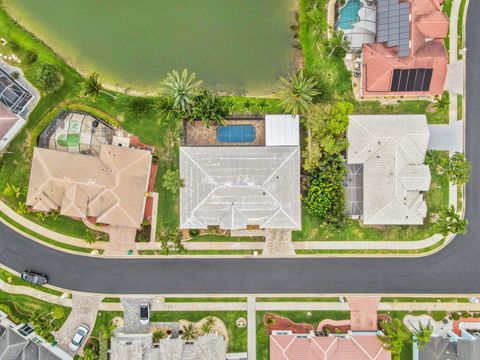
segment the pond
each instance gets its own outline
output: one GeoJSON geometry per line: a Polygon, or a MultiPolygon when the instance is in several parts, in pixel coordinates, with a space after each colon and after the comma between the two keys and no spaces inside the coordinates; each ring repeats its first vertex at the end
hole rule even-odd
{"type": "Polygon", "coordinates": [[[159,81],[172,69],[188,69],[209,85],[224,90],[230,90],[236,93],[267,94],[272,92],[272,87],[279,75],[286,74],[294,65],[293,34],[289,27],[295,22],[293,0],[62,0],[4,0],[3,4],[7,10],[19,23],[42,39],[63,57],[86,74],[96,70],[105,82],[122,87],[131,87],[141,91],[157,91],[159,81]]]}

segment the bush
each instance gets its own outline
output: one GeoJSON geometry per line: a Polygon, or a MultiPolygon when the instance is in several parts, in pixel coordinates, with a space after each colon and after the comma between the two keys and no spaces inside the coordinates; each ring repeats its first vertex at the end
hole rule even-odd
{"type": "Polygon", "coordinates": [[[137,116],[143,116],[147,114],[150,110],[152,107],[152,103],[149,98],[139,97],[133,97],[128,101],[127,106],[127,110],[129,114],[137,116]]]}
{"type": "Polygon", "coordinates": [[[459,320],[460,318],[460,314],[456,312],[454,313],[452,313],[451,316],[453,320],[459,320]]]}
{"type": "Polygon", "coordinates": [[[63,85],[64,81],[64,77],[61,71],[56,65],[48,64],[43,64],[40,68],[38,72],[38,87],[46,93],[52,93],[60,90],[63,85]]]}
{"type": "Polygon", "coordinates": [[[319,219],[327,225],[332,225],[336,227],[342,227],[346,220],[345,211],[345,196],[342,183],[345,172],[345,168],[342,160],[339,156],[327,159],[324,163],[322,167],[309,174],[306,186],[306,193],[304,199],[305,210],[311,215],[319,219]]]}
{"type": "Polygon", "coordinates": [[[160,330],[156,330],[153,334],[153,342],[155,343],[164,338],[166,334],[165,333],[164,331],[160,330]]]}
{"type": "Polygon", "coordinates": [[[468,318],[472,316],[471,315],[469,312],[465,311],[463,311],[461,316],[464,318],[468,318]]]}
{"type": "Polygon", "coordinates": [[[20,75],[19,72],[15,71],[13,71],[10,75],[12,78],[16,80],[19,79],[20,75]]]}
{"type": "Polygon", "coordinates": [[[10,40],[9,42],[9,46],[11,50],[15,51],[19,51],[21,48],[21,46],[14,40],[10,40]]]}
{"type": "Polygon", "coordinates": [[[170,192],[174,194],[178,193],[179,189],[184,186],[184,181],[181,179],[179,170],[178,169],[172,170],[173,169],[169,169],[164,173],[163,178],[163,187],[170,192]]]}
{"type": "Polygon", "coordinates": [[[38,58],[38,54],[31,50],[27,50],[25,54],[25,55],[24,59],[27,64],[32,64],[36,62],[38,58]]]}
{"type": "Polygon", "coordinates": [[[13,322],[17,324],[19,324],[23,322],[22,320],[13,313],[11,308],[7,305],[3,304],[0,304],[0,311],[2,311],[7,314],[8,318],[13,322]]]}
{"type": "Polygon", "coordinates": [[[201,232],[197,229],[190,229],[189,232],[190,237],[193,237],[191,238],[198,236],[200,233],[201,232]]]}

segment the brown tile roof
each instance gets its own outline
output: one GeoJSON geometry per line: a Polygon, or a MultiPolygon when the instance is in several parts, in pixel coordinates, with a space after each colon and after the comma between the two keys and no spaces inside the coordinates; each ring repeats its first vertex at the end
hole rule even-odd
{"type": "Polygon", "coordinates": [[[83,155],[39,148],[35,148],[33,157],[27,201],[27,205],[38,211],[48,211],[59,209],[61,214],[77,218],[96,217],[98,223],[108,224],[139,228],[143,219],[145,200],[151,166],[151,154],[147,151],[118,147],[110,145],[102,145],[99,157],[83,155]]]}
{"type": "Polygon", "coordinates": [[[1,103],[0,104],[0,140],[4,138],[4,137],[16,123],[19,119],[19,117],[15,114],[7,107],[1,103]]]}
{"type": "Polygon", "coordinates": [[[379,43],[365,44],[363,50],[363,95],[410,95],[414,94],[425,95],[438,95],[442,93],[447,71],[448,55],[443,40],[447,36],[449,24],[447,15],[440,10],[440,6],[443,0],[408,0],[411,4],[411,26],[410,33],[411,47],[410,56],[399,58],[396,47],[387,47],[386,43],[379,43]],[[433,73],[429,92],[391,92],[391,81],[394,69],[414,69],[423,68],[433,69],[433,73]]]}
{"type": "Polygon", "coordinates": [[[314,336],[282,335],[270,335],[270,359],[273,360],[374,360],[390,360],[391,356],[390,352],[383,348],[382,344],[376,335],[349,335],[344,338],[333,336],[322,336],[318,337],[314,336]]]}

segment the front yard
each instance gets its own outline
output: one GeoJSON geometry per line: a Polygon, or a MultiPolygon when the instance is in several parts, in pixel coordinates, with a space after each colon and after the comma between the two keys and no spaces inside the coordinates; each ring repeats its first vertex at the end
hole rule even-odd
{"type": "Polygon", "coordinates": [[[207,317],[212,316],[219,318],[224,323],[228,330],[229,340],[228,352],[247,352],[247,327],[241,328],[237,327],[236,322],[237,318],[247,318],[247,313],[240,311],[214,311],[216,312],[199,311],[191,312],[193,311],[179,312],[174,311],[170,312],[152,312],[150,322],[176,322],[180,320],[186,320],[190,322],[197,322],[207,317]]]}

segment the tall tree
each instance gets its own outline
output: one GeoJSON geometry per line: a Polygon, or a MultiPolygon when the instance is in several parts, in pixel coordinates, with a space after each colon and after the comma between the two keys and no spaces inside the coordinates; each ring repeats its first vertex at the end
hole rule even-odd
{"type": "Polygon", "coordinates": [[[383,343],[386,349],[390,350],[393,360],[400,360],[401,353],[406,341],[410,339],[412,335],[404,325],[401,320],[396,318],[391,321],[383,321],[381,324],[381,328],[384,334],[379,336],[379,338],[383,343]]]}
{"type": "Polygon", "coordinates": [[[415,327],[412,323],[411,325],[413,329],[413,334],[416,338],[418,345],[419,349],[422,349],[426,344],[430,342],[431,335],[433,334],[433,327],[429,321],[425,326],[422,322],[419,322],[419,323],[418,327],[415,327]]]}
{"type": "Polygon", "coordinates": [[[222,98],[208,89],[202,89],[194,98],[193,105],[188,115],[191,120],[201,120],[202,123],[207,129],[213,125],[225,125],[225,119],[229,114],[229,108],[222,98]]]}
{"type": "Polygon", "coordinates": [[[99,80],[99,74],[95,72],[93,72],[86,80],[84,84],[84,94],[87,96],[93,97],[94,98],[99,95],[99,94],[102,89],[102,85],[100,81],[99,80]]]}
{"type": "Polygon", "coordinates": [[[180,75],[176,70],[174,70],[168,74],[162,83],[163,91],[165,95],[172,97],[174,103],[174,107],[183,111],[189,110],[193,103],[193,97],[195,92],[203,81],[195,81],[196,76],[195,73],[189,74],[188,73],[187,69],[184,69],[180,75]]]}
{"type": "Polygon", "coordinates": [[[468,162],[463,153],[456,152],[452,157],[450,157],[447,165],[445,169],[445,173],[449,180],[451,182],[455,184],[464,184],[468,182],[470,178],[471,168],[471,164],[468,162]]]}
{"type": "Polygon", "coordinates": [[[468,221],[461,218],[460,214],[458,214],[453,206],[444,209],[440,212],[440,216],[436,222],[436,227],[438,232],[443,235],[446,236],[451,233],[454,234],[459,233],[464,234],[467,230],[468,221]]]}
{"type": "Polygon", "coordinates": [[[281,77],[276,93],[281,99],[280,104],[286,112],[295,115],[306,113],[309,109],[315,96],[320,94],[317,88],[318,82],[313,77],[304,75],[303,69],[298,72],[289,74],[287,77],[281,77]]]}

